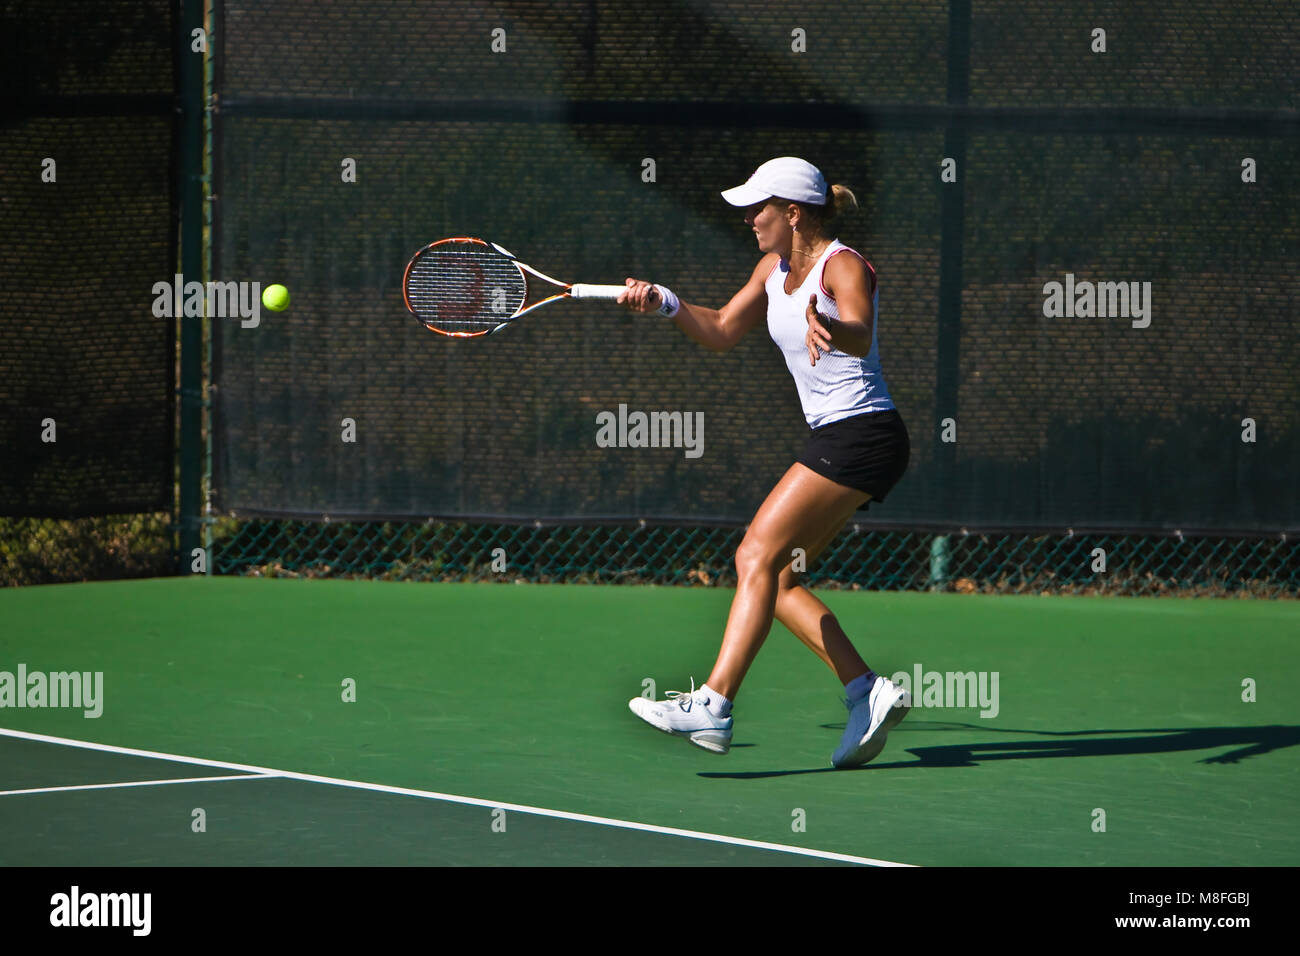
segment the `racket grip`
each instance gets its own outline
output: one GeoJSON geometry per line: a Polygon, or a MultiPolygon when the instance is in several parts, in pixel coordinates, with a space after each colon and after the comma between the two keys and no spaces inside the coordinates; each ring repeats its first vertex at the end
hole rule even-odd
{"type": "Polygon", "coordinates": [[[574,284],[569,288],[569,293],[572,297],[581,298],[615,299],[626,290],[628,286],[620,285],[574,284]]]}

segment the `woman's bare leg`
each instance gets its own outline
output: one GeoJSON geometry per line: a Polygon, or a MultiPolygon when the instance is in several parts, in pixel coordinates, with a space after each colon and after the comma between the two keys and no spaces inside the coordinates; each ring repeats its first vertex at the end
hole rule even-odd
{"type": "MultiPolygon", "coordinates": [[[[870,670],[829,608],[808,589],[800,584],[799,576],[789,564],[780,573],[774,616],[831,668],[841,683],[847,684],[870,670]]],[[[811,547],[806,549],[806,563],[811,563],[834,539],[852,516],[852,510],[811,547]]]]}
{"type": "MultiPolygon", "coordinates": [[[[738,583],[719,654],[707,684],[711,689],[732,701],[770,629],[775,611],[782,569],[789,565],[794,547],[808,548],[830,539],[869,495],[838,484],[797,463],[788,470],[759,509],[736,553],[738,583]]],[[[851,669],[852,663],[835,637],[820,638],[828,663],[838,660],[851,669]]],[[[851,649],[846,636],[842,641],[851,649]]],[[[860,673],[867,672],[863,663],[860,673]]]]}

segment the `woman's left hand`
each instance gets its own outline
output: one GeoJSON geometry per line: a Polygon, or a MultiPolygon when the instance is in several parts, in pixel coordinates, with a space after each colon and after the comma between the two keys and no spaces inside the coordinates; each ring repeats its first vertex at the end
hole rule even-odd
{"type": "Polygon", "coordinates": [[[820,353],[832,351],[833,345],[831,341],[830,324],[829,317],[818,312],[816,306],[816,296],[814,293],[810,298],[806,313],[808,328],[805,341],[809,351],[810,364],[815,366],[820,353]]]}

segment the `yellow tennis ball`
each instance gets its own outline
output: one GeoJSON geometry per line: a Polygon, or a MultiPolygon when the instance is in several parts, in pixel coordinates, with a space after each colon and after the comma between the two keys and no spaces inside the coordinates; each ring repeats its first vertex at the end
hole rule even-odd
{"type": "Polygon", "coordinates": [[[281,312],[289,306],[289,293],[286,287],[275,283],[265,288],[262,293],[262,303],[268,309],[275,312],[281,312]]]}

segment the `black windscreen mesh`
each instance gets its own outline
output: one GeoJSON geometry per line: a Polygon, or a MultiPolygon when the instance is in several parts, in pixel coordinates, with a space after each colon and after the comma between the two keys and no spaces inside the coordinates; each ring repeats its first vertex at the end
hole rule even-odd
{"type": "Polygon", "coordinates": [[[4,73],[0,139],[0,490],[0,515],[70,517],[166,510],[173,499],[174,359],[172,320],[154,317],[152,287],[175,273],[172,191],[173,113],[172,4],[122,1],[90,4],[0,3],[0,60],[4,73]],[[53,160],[53,181],[42,180],[46,159],[53,160]]]}
{"type": "MultiPolygon", "coordinates": [[[[426,332],[402,309],[400,281],[408,256],[434,238],[471,234],[496,241],[542,271],[568,281],[617,284],[628,274],[668,284],[686,300],[719,307],[741,286],[760,257],[740,214],[717,196],[773,155],[802,155],[857,191],[863,207],[838,233],[876,266],[880,282],[879,340],[884,373],[913,437],[912,467],[873,519],[954,526],[1270,529],[1300,526],[1300,388],[1294,281],[1300,230],[1294,192],[1300,169],[1292,137],[1185,132],[1041,130],[1031,121],[966,134],[959,330],[941,330],[944,127],[907,118],[946,101],[948,5],[911,3],[872,8],[826,3],[768,14],[744,4],[671,4],[650,12],[633,4],[223,3],[215,252],[218,279],[287,284],[294,304],[251,328],[219,321],[215,500],[224,511],[280,514],[748,519],[807,437],[792,380],[762,326],[731,353],[706,353],[665,321],[594,301],[551,304],[487,339],[455,342],[426,332]],[[703,450],[598,447],[597,414],[626,411],[704,413],[703,450]],[[1044,285],[1076,281],[1151,284],[1151,317],[1044,317],[1044,285]],[[1243,158],[1256,160],[1259,182],[1241,182],[1243,158]],[[792,53],[793,29],[804,30],[809,53],[792,53]],[[356,160],[356,183],[341,181],[343,160],[356,160]],[[505,53],[490,52],[495,28],[505,30],[505,53]],[[642,181],[645,159],[654,159],[656,182],[642,181]],[[1248,417],[1257,440],[1240,440],[1248,417]]],[[[1197,3],[1143,16],[1117,3],[1063,14],[1055,4],[976,4],[970,21],[970,102],[983,106],[1276,107],[1294,103],[1296,14],[1284,5],[1261,6],[1248,18],[1197,3]],[[1088,52],[1094,24],[1108,29],[1108,57],[1088,52]]]]}

